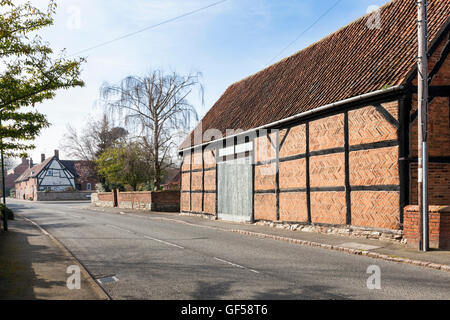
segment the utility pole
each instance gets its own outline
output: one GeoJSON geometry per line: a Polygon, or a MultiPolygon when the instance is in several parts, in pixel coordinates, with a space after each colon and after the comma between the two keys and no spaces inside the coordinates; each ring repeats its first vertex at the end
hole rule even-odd
{"type": "MultiPolygon", "coordinates": [[[[2,192],[4,208],[6,208],[6,195],[5,178],[4,159],[3,140],[4,139],[0,138],[0,145],[1,160],[1,164],[2,184],[2,192]]],[[[8,231],[8,222],[6,214],[6,210],[3,210],[2,214],[3,218],[3,227],[4,231],[8,231]]],[[[1,117],[0,119],[0,127],[1,125],[1,117]]]]}
{"type": "Polygon", "coordinates": [[[421,229],[422,233],[419,250],[427,251],[429,247],[428,230],[428,151],[427,140],[428,136],[427,132],[428,112],[428,47],[427,14],[427,8],[428,4],[427,0],[417,0],[418,10],[418,199],[419,211],[421,215],[421,229]]]}

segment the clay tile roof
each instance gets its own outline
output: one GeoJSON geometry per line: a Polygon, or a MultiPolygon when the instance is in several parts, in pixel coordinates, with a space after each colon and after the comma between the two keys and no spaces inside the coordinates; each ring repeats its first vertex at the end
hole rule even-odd
{"type": "Polygon", "coordinates": [[[35,165],[31,168],[27,168],[22,175],[17,178],[15,182],[20,182],[25,181],[29,179],[37,176],[45,167],[54,157],[49,157],[51,158],[48,158],[43,162],[35,165]]]}
{"type": "MultiPolygon", "coordinates": [[[[417,8],[414,0],[395,0],[381,7],[381,29],[367,27],[370,15],[364,16],[299,52],[261,71],[230,86],[204,117],[201,122],[203,132],[208,129],[218,129],[224,134],[227,129],[237,129],[248,130],[335,102],[392,86],[405,84],[410,74],[415,70],[417,51],[417,8]]],[[[450,8],[450,0],[429,0],[428,12],[429,16],[429,39],[432,43],[449,22],[450,8]]],[[[179,148],[181,149],[191,146],[189,135],[179,148]]]]}

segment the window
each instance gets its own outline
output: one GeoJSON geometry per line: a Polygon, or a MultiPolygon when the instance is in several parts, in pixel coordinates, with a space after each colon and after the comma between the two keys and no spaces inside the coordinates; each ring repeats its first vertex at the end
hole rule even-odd
{"type": "Polygon", "coordinates": [[[48,170],[46,175],[49,176],[53,176],[53,170],[48,170]]]}
{"type": "Polygon", "coordinates": [[[91,183],[87,183],[87,188],[86,186],[87,190],[91,190],[91,183]]]}

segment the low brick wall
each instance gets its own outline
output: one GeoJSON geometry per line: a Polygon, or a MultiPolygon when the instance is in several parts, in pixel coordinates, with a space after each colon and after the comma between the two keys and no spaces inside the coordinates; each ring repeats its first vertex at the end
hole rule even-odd
{"type": "Polygon", "coordinates": [[[93,191],[79,191],[77,192],[37,192],[37,196],[36,201],[71,201],[76,200],[74,201],[83,200],[90,200],[92,192],[93,191]]]}
{"type": "Polygon", "coordinates": [[[93,193],[91,196],[91,203],[98,207],[114,207],[113,196],[113,194],[111,193],[93,193]]]}
{"type": "MultiPolygon", "coordinates": [[[[155,211],[176,212],[180,212],[180,191],[164,190],[166,191],[148,192],[117,192],[117,202],[119,208],[127,209],[144,210],[155,211]]],[[[94,206],[101,207],[114,207],[114,195],[112,191],[111,193],[104,193],[92,194],[91,201],[94,206]]]]}
{"type": "Polygon", "coordinates": [[[151,211],[176,212],[180,212],[180,191],[174,190],[164,190],[166,191],[151,192],[151,211]]]}
{"type": "MultiPolygon", "coordinates": [[[[450,249],[450,206],[429,206],[429,244],[430,248],[446,249],[450,249]]],[[[421,217],[418,206],[413,205],[411,206],[407,206],[404,211],[404,237],[407,241],[408,246],[413,247],[418,247],[420,239],[421,217]]]]}
{"type": "Polygon", "coordinates": [[[145,210],[151,210],[152,196],[151,197],[152,192],[118,192],[118,203],[120,208],[128,209],[145,210]]]}

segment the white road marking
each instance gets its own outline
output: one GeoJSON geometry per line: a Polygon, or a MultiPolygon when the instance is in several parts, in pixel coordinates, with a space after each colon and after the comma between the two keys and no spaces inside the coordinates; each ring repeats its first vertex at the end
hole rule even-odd
{"type": "Polygon", "coordinates": [[[132,231],[119,227],[112,225],[107,224],[106,226],[113,228],[117,230],[124,231],[124,232],[133,233],[132,231]]]}
{"type": "MultiPolygon", "coordinates": [[[[183,247],[178,245],[162,240],[148,236],[144,235],[143,237],[147,239],[162,243],[163,243],[170,246],[176,247],[180,249],[186,249],[183,247]]],[[[130,233],[134,233],[132,231],[119,227],[112,225],[108,225],[110,224],[106,225],[112,228],[122,231],[130,233]]]]}
{"type": "Polygon", "coordinates": [[[144,238],[155,241],[166,244],[171,246],[176,247],[180,249],[185,249],[184,247],[168,242],[158,239],[147,236],[144,236],[144,238]]]}
{"type": "Polygon", "coordinates": [[[214,259],[219,261],[230,265],[236,267],[243,269],[245,269],[255,273],[259,273],[259,272],[253,269],[246,268],[246,267],[233,263],[229,261],[224,260],[216,257],[214,257],[214,259]]]}

